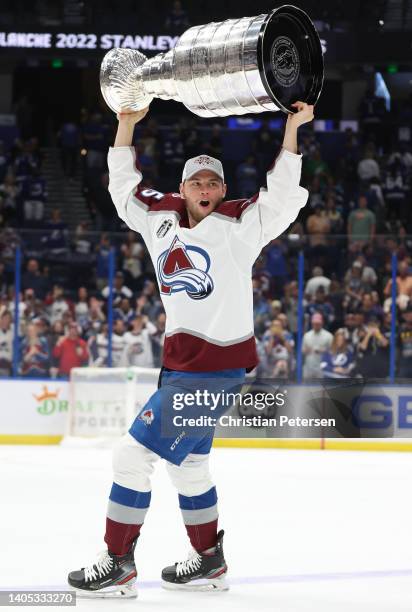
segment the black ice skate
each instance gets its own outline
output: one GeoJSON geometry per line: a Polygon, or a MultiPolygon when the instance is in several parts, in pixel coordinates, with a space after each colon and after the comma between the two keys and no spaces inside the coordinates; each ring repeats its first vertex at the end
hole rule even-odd
{"type": "Polygon", "coordinates": [[[68,582],[76,591],[80,595],[88,597],[127,597],[125,598],[137,597],[137,591],[135,587],[137,573],[134,561],[134,550],[136,543],[136,539],[129,552],[123,556],[113,554],[107,550],[101,553],[96,563],[87,567],[69,573],[68,578],[68,582]]]}
{"type": "Polygon", "coordinates": [[[222,529],[217,535],[217,541],[215,547],[201,553],[199,553],[193,550],[186,561],[176,563],[163,569],[162,574],[162,586],[167,589],[177,589],[195,591],[210,591],[227,590],[229,587],[225,579],[227,568],[223,552],[223,538],[224,532],[222,529]]]}

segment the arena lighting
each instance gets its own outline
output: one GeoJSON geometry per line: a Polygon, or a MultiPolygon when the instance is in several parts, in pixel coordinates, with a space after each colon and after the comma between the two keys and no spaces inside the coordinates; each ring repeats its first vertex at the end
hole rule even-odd
{"type": "Polygon", "coordinates": [[[384,20],[382,19],[381,18],[378,22],[379,26],[382,26],[380,27],[384,26],[384,20]]]}

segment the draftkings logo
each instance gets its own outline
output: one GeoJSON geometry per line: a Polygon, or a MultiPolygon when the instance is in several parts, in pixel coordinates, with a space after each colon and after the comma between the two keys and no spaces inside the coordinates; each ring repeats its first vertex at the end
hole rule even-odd
{"type": "Polygon", "coordinates": [[[56,412],[67,412],[68,408],[68,400],[59,399],[60,388],[53,391],[49,391],[48,386],[43,384],[42,391],[39,395],[33,394],[33,396],[37,403],[37,407],[36,408],[39,414],[47,416],[52,414],[56,412]]]}

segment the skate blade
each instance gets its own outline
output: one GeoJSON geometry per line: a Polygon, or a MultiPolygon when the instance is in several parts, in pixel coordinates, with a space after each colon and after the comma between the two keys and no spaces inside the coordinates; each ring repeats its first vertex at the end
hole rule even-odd
{"type": "Polygon", "coordinates": [[[86,599],[107,598],[116,598],[120,599],[129,598],[138,598],[138,592],[135,583],[131,585],[117,585],[96,591],[89,591],[70,586],[76,592],[76,596],[80,599],[82,598],[86,599]]]}
{"type": "Polygon", "coordinates": [[[178,584],[162,580],[162,588],[169,590],[189,591],[194,592],[213,592],[226,591],[230,588],[225,578],[217,578],[213,579],[201,579],[190,582],[183,584],[178,584]]]}

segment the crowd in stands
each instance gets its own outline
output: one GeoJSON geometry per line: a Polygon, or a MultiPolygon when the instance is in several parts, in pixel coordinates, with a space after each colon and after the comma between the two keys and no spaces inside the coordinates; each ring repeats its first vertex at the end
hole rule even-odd
{"type": "MultiPolygon", "coordinates": [[[[393,257],[396,253],[396,375],[401,378],[412,378],[412,221],[410,212],[412,167],[411,142],[394,137],[389,143],[379,128],[380,104],[362,104],[359,133],[347,129],[333,160],[324,154],[321,140],[311,127],[300,135],[300,151],[303,155],[302,183],[309,191],[308,203],[286,235],[269,243],[253,267],[253,288],[255,331],[260,360],[259,375],[294,380],[297,372],[298,302],[298,254],[303,249],[305,269],[304,297],[301,309],[303,320],[303,379],[342,378],[388,379],[391,347],[393,257]]],[[[114,304],[111,355],[112,365],[160,366],[165,320],[152,264],[140,236],[126,229],[115,214],[108,190],[106,155],[116,124],[98,113],[83,114],[80,122],[66,121],[58,134],[62,163],[67,181],[82,172],[91,221],[81,223],[70,233],[58,208],[45,215],[47,191],[41,172],[42,157],[37,140],[33,138],[0,151],[0,375],[11,375],[13,362],[14,310],[13,280],[15,247],[21,246],[23,254],[22,291],[19,304],[18,374],[25,376],[67,376],[72,366],[103,366],[108,364],[109,340],[108,278],[110,249],[115,251],[116,267],[113,291],[114,304]],[[39,234],[16,230],[20,228],[39,227],[39,234]]],[[[228,170],[228,182],[233,196],[250,197],[264,183],[265,174],[282,137],[264,121],[250,142],[250,151],[238,165],[225,164],[222,125],[217,123],[204,134],[191,116],[164,130],[149,116],[136,132],[136,143],[146,186],[175,192],[185,159],[203,151],[221,159],[228,170]]]]}

